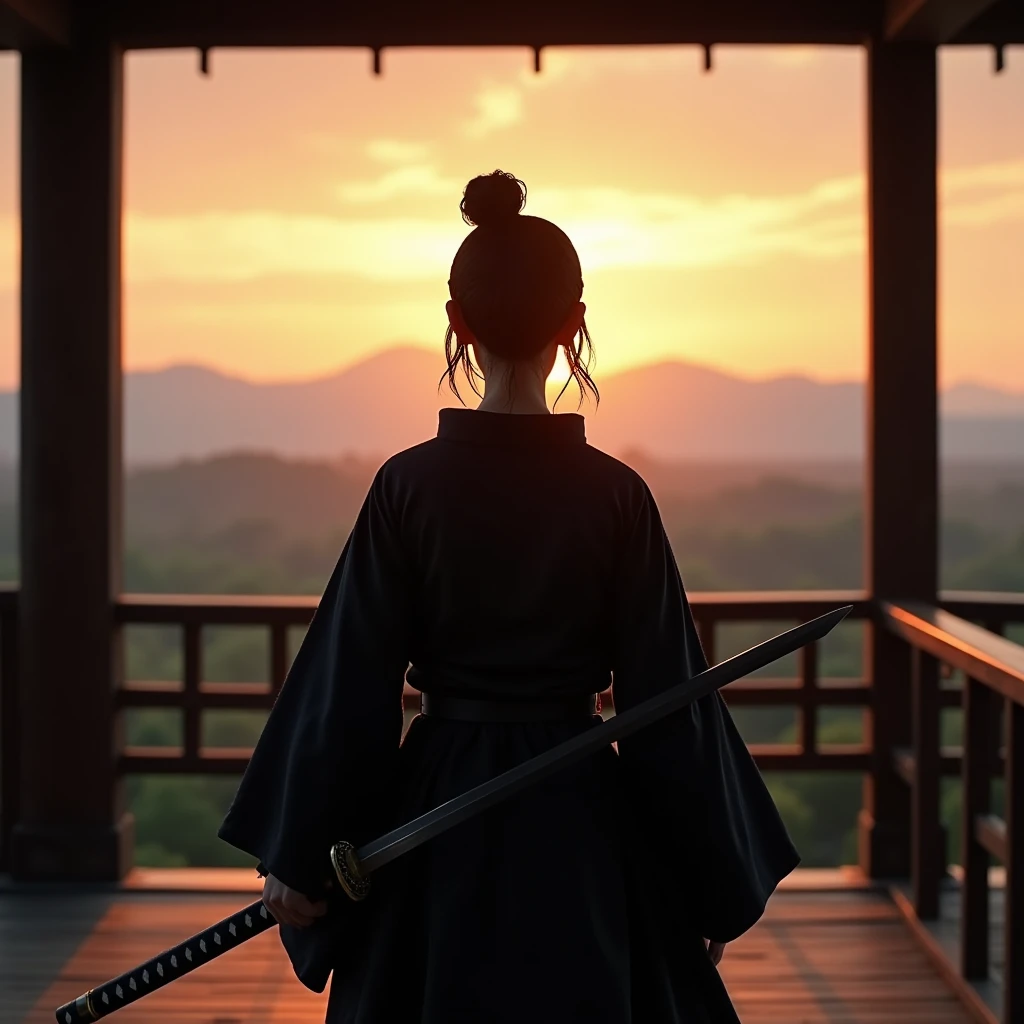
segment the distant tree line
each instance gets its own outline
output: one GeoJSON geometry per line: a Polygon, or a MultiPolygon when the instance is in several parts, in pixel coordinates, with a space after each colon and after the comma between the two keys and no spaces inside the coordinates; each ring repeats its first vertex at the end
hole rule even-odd
{"type": "MultiPolygon", "coordinates": [[[[330,573],[375,467],[369,463],[290,463],[273,457],[233,456],[130,474],[126,492],[127,531],[124,570],[126,591],[148,593],[319,594],[330,573]]],[[[860,488],[775,475],[713,490],[686,486],[670,466],[639,466],[652,482],[686,586],[692,591],[858,588],[863,578],[860,488]]],[[[216,839],[216,830],[238,783],[236,777],[136,777],[128,779],[129,798],[136,817],[137,863],[151,865],[248,865],[251,859],[216,839]]],[[[989,487],[962,488],[945,495],[941,553],[943,586],[967,589],[1024,591],[1024,486],[993,480],[989,487]]],[[[806,865],[827,866],[856,860],[856,817],[861,804],[862,779],[854,773],[773,773],[767,779],[806,865]]],[[[268,677],[269,645],[266,630],[219,627],[204,630],[203,678],[213,681],[260,681],[268,677]]],[[[126,633],[127,674],[134,679],[181,679],[181,632],[171,627],[130,627],[126,633]]],[[[750,743],[796,743],[799,727],[795,710],[780,708],[737,708],[734,717],[750,743]]],[[[265,718],[260,713],[211,711],[203,717],[202,743],[213,746],[252,746],[265,718]]],[[[821,675],[856,678],[862,674],[863,627],[845,623],[821,648],[821,675]]],[[[127,713],[125,738],[132,745],[173,746],[181,743],[182,721],[175,711],[146,710],[127,713]]],[[[824,709],[817,726],[820,744],[860,743],[865,730],[859,709],[824,709]]],[[[13,502],[0,500],[0,579],[17,579],[17,523],[13,502]]],[[[778,630],[776,624],[721,625],[715,643],[722,658],[778,630]]],[[[950,780],[943,788],[943,814],[950,826],[950,857],[959,857],[959,783],[950,780]]],[[[944,743],[959,740],[959,711],[943,715],[944,743]]],[[[771,675],[796,675],[795,658],[772,668],[771,675]]],[[[301,642],[301,631],[294,631],[292,650],[301,642]]]]}

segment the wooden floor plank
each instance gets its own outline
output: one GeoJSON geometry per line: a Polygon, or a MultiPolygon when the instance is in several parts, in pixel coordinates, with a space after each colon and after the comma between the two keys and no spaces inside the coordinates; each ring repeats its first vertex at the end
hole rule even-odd
{"type": "MultiPolygon", "coordinates": [[[[968,1016],[931,967],[885,894],[852,891],[784,892],[774,897],[763,922],[728,948],[721,971],[744,1024],[965,1024],[968,1016]]],[[[240,897],[205,893],[156,894],[136,891],[109,897],[101,908],[94,897],[63,896],[59,905],[0,893],[0,949],[14,949],[20,935],[24,940],[17,959],[25,971],[0,966],[0,1007],[32,1006],[16,1016],[0,1017],[4,1024],[50,1024],[56,1006],[238,909],[240,897]],[[66,917],[86,924],[75,944],[56,941],[66,917]]],[[[116,1014],[117,1024],[312,1024],[324,1017],[326,995],[309,992],[295,980],[276,933],[271,931],[116,1014]]]]}
{"type": "Polygon", "coordinates": [[[773,898],[763,921],[727,949],[721,970],[743,1024],[967,1024],[969,1017],[940,979],[911,937],[891,902],[882,893],[843,893],[785,894],[773,898]]]}
{"type": "Polygon", "coordinates": [[[92,932],[110,905],[110,897],[102,894],[85,894],[77,892],[70,899],[61,894],[45,894],[4,893],[0,898],[0,1023],[17,1024],[49,988],[62,967],[92,932]]]}

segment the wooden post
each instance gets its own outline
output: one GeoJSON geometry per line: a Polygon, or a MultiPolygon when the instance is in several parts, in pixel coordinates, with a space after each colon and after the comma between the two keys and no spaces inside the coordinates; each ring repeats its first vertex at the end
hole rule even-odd
{"type": "MultiPolygon", "coordinates": [[[[937,135],[936,56],[934,46],[913,44],[875,44],[868,51],[868,161],[870,312],[866,501],[866,584],[873,598],[936,601],[938,575],[937,286],[937,135]]],[[[873,746],[872,770],[866,781],[860,825],[860,865],[872,876],[900,876],[909,873],[910,792],[894,771],[892,749],[910,745],[910,658],[905,645],[882,629],[870,629],[867,656],[872,682],[871,726],[873,746]]]]}
{"type": "Polygon", "coordinates": [[[17,878],[118,879],[129,869],[132,855],[132,829],[115,771],[116,734],[113,689],[120,671],[119,644],[113,626],[112,599],[120,590],[122,480],[121,291],[122,54],[108,43],[83,41],[74,49],[26,52],[21,59],[22,382],[21,387],[21,586],[19,616],[21,763],[21,807],[12,839],[12,870],[17,878]]]}
{"type": "Polygon", "coordinates": [[[981,816],[989,815],[990,805],[992,748],[998,749],[998,739],[993,745],[992,724],[995,704],[992,691],[975,679],[967,678],[964,683],[963,702],[963,743],[962,854],[964,873],[961,891],[960,942],[960,967],[963,977],[972,980],[987,979],[989,964],[989,853],[978,841],[976,823],[981,816]]]}
{"type": "Polygon", "coordinates": [[[914,760],[915,764],[911,821],[912,828],[911,851],[914,904],[918,917],[923,920],[936,920],[939,915],[940,881],[945,869],[945,835],[940,831],[939,812],[940,786],[940,717],[938,667],[935,657],[915,649],[912,660],[912,725],[914,760]]]}
{"type": "Polygon", "coordinates": [[[1024,1020],[1024,876],[1021,867],[1024,862],[1024,706],[1013,701],[1006,701],[1006,761],[1005,774],[1006,870],[1004,915],[1003,1024],[1021,1024],[1024,1020]]]}

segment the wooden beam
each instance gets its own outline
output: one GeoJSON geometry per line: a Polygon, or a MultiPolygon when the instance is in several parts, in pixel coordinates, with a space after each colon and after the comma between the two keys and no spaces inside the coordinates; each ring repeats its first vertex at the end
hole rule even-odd
{"type": "Polygon", "coordinates": [[[27,50],[39,47],[68,45],[70,41],[70,19],[67,0],[0,0],[0,48],[27,50]]]}
{"type": "Polygon", "coordinates": [[[127,48],[262,46],[316,46],[365,47],[378,53],[382,48],[409,46],[522,46],[534,50],[551,45],[709,44],[793,44],[854,45],[881,40],[1006,44],[1024,42],[1024,7],[1015,0],[833,0],[721,0],[714,4],[665,4],[659,0],[638,0],[626,6],[611,0],[566,0],[559,4],[531,0],[509,7],[490,7],[484,15],[463,0],[452,0],[430,7],[407,0],[380,0],[375,4],[341,5],[327,0],[225,0],[213,5],[204,0],[108,0],[95,4],[65,0],[0,0],[0,48],[28,49],[69,44],[69,39],[101,15],[110,38],[127,48]],[[72,15],[88,11],[89,19],[72,15]]]}
{"type": "Polygon", "coordinates": [[[995,3],[995,0],[886,0],[885,37],[887,41],[926,42],[938,45],[948,43],[995,3]]]}
{"type": "Polygon", "coordinates": [[[1017,0],[996,0],[976,19],[969,24],[950,41],[956,44],[973,45],[983,44],[1002,45],[1024,45],[1024,4],[1017,0]]]}
{"type": "MultiPolygon", "coordinates": [[[[935,48],[929,45],[876,44],[868,50],[868,177],[870,314],[865,561],[868,588],[875,601],[902,595],[935,603],[938,583],[938,461],[936,315],[937,303],[937,113],[935,48]]],[[[866,783],[860,833],[860,866],[875,877],[906,875],[908,868],[910,806],[907,789],[894,769],[891,752],[911,742],[910,688],[911,666],[908,645],[878,624],[870,629],[867,654],[873,684],[870,720],[874,763],[866,783]]]]}
{"type": "Polygon", "coordinates": [[[84,42],[74,49],[27,52],[21,59],[21,175],[22,275],[20,519],[21,584],[19,619],[21,762],[21,808],[12,838],[12,872],[20,878],[117,880],[131,862],[131,817],[123,812],[121,783],[116,778],[114,689],[120,671],[112,599],[121,589],[122,425],[120,306],[121,256],[122,54],[108,44],[84,42]]]}
{"type": "Polygon", "coordinates": [[[611,45],[653,43],[787,43],[860,44],[879,30],[878,4],[861,0],[717,0],[716,4],[692,2],[669,4],[659,0],[635,0],[627,5],[615,0],[524,0],[515,4],[480,7],[463,0],[428,5],[409,0],[377,0],[373,3],[340,4],[331,0],[222,0],[215,4],[203,0],[111,0],[111,20],[115,38],[126,47],[215,46],[355,46],[371,48],[402,46],[488,46],[611,45]]]}

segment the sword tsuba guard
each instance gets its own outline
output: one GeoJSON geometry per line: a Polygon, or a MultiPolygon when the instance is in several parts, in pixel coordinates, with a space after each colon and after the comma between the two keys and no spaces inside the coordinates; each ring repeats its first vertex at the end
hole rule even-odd
{"type": "Polygon", "coordinates": [[[370,880],[362,874],[361,867],[352,844],[344,841],[338,841],[331,848],[330,855],[335,874],[340,885],[347,895],[354,901],[360,901],[368,895],[370,888],[370,880]]]}

